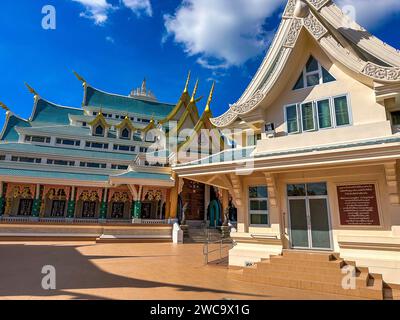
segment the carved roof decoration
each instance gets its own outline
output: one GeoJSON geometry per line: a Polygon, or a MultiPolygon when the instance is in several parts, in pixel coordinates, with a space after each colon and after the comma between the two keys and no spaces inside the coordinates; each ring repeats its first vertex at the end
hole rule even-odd
{"type": "Polygon", "coordinates": [[[400,83],[400,52],[373,36],[343,13],[343,11],[330,0],[288,0],[283,14],[281,23],[266,55],[256,74],[245,91],[236,103],[230,106],[226,112],[218,117],[210,119],[211,123],[217,127],[227,127],[243,115],[247,114],[256,109],[267,96],[276,83],[294,48],[299,40],[299,36],[302,30],[306,30],[318,43],[328,56],[342,64],[347,68],[377,83],[388,84],[400,83]],[[356,52],[365,52],[376,59],[376,61],[368,61],[363,55],[356,52]],[[350,43],[360,51],[351,49],[350,43]],[[381,61],[382,65],[376,64],[381,61]]]}

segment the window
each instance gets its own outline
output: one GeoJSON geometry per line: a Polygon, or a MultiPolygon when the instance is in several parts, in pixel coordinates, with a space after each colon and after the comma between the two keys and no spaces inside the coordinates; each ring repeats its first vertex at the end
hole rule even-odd
{"type": "Polygon", "coordinates": [[[140,147],[140,152],[142,153],[146,153],[148,150],[148,148],[146,147],[140,147]]]}
{"type": "Polygon", "coordinates": [[[400,126],[400,111],[393,111],[395,112],[391,112],[391,114],[392,124],[396,126],[400,126]]]}
{"type": "Polygon", "coordinates": [[[249,188],[249,201],[250,225],[269,225],[268,206],[268,192],[266,186],[253,186],[249,188]]]}
{"type": "Polygon", "coordinates": [[[108,149],[109,145],[108,143],[103,143],[93,142],[87,141],[85,145],[87,148],[104,149],[108,149]]]}
{"type": "Polygon", "coordinates": [[[108,166],[104,163],[100,163],[84,162],[80,162],[80,167],[96,168],[100,168],[104,169],[108,166]]]}
{"type": "Polygon", "coordinates": [[[297,109],[297,105],[291,105],[286,107],[286,115],[287,129],[288,133],[295,133],[299,132],[299,126],[297,109]]]}
{"type": "Polygon", "coordinates": [[[52,206],[50,216],[53,217],[63,217],[65,212],[66,205],[66,201],[64,200],[53,200],[52,202],[52,206]]]}
{"type": "Polygon", "coordinates": [[[0,155],[0,161],[5,161],[6,157],[5,155],[0,155]]]}
{"type": "Polygon", "coordinates": [[[80,140],[75,140],[67,139],[57,138],[56,140],[56,144],[58,144],[70,146],[80,146],[80,140]]]}
{"type": "Polygon", "coordinates": [[[348,107],[347,98],[346,96],[340,96],[342,97],[338,97],[334,98],[334,104],[336,120],[336,125],[339,126],[348,125],[350,124],[350,120],[348,107]]]}
{"type": "Polygon", "coordinates": [[[36,136],[26,136],[25,139],[26,142],[44,143],[50,143],[51,138],[50,137],[36,136]]]}
{"type": "Polygon", "coordinates": [[[71,166],[75,166],[75,161],[56,160],[52,159],[47,159],[47,164],[54,165],[71,166]]]}
{"type": "Polygon", "coordinates": [[[347,95],[341,96],[315,101],[285,106],[285,113],[287,129],[288,134],[331,128],[343,126],[351,124],[351,118],[347,95]]]}
{"type": "Polygon", "coordinates": [[[104,136],[104,129],[101,125],[97,125],[99,126],[96,126],[95,131],[95,135],[98,136],[104,136]]]}
{"type": "Polygon", "coordinates": [[[325,99],[327,100],[322,100],[317,102],[318,123],[318,125],[320,129],[331,128],[332,126],[331,112],[329,99],[325,99]]]}
{"type": "Polygon", "coordinates": [[[87,126],[87,123],[86,122],[82,122],[82,126],[85,127],[87,126]]]}
{"type": "Polygon", "coordinates": [[[126,128],[124,128],[121,132],[121,138],[125,139],[129,139],[130,137],[130,130],[126,128]]]}
{"type": "Polygon", "coordinates": [[[301,105],[301,111],[302,125],[303,131],[310,131],[315,130],[314,113],[314,109],[312,101],[301,105]]]}
{"type": "Polygon", "coordinates": [[[293,89],[296,90],[308,87],[312,87],[320,84],[332,82],[336,80],[315,58],[311,56],[307,62],[302,72],[293,89]]]}
{"type": "Polygon", "coordinates": [[[111,169],[116,170],[127,170],[128,168],[128,166],[126,165],[120,165],[112,164],[111,167],[111,169]]]}
{"type": "Polygon", "coordinates": [[[41,159],[40,158],[36,158],[22,157],[12,156],[11,161],[16,162],[34,163],[41,163],[41,159]]]}

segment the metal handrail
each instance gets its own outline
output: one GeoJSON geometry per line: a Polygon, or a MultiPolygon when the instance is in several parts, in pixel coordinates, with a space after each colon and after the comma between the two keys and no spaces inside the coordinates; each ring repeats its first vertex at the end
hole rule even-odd
{"type": "Polygon", "coordinates": [[[234,245],[234,243],[232,239],[222,239],[215,241],[211,241],[207,239],[203,247],[203,252],[205,265],[209,264],[209,256],[211,253],[218,252],[219,250],[220,256],[220,261],[223,257],[222,256],[223,249],[228,249],[230,250],[234,245]],[[213,250],[209,250],[209,245],[211,244],[219,244],[219,248],[213,250]],[[227,245],[222,245],[225,243],[230,243],[227,245]]]}

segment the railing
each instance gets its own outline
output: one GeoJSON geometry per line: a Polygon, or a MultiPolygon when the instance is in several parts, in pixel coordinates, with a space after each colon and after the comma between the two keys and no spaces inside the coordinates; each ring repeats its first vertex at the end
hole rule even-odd
{"type": "Polygon", "coordinates": [[[233,248],[235,244],[233,240],[229,238],[227,239],[223,239],[215,241],[211,241],[207,240],[204,245],[203,248],[204,261],[206,265],[209,264],[210,260],[209,261],[210,254],[215,253],[215,252],[219,253],[219,261],[226,257],[223,256],[224,249],[227,249],[228,251],[233,248]],[[215,249],[210,250],[210,245],[216,245],[220,245],[215,249]]]}
{"type": "Polygon", "coordinates": [[[136,221],[125,219],[101,219],[85,218],[81,218],[47,217],[18,216],[14,216],[10,217],[0,216],[0,222],[5,223],[33,223],[56,224],[99,224],[127,225],[131,225],[134,223],[151,225],[149,224],[168,224],[168,220],[141,219],[136,221]]]}

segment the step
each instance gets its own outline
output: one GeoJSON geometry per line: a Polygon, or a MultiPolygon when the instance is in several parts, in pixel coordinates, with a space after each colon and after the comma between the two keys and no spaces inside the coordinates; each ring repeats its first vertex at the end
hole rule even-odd
{"type": "Polygon", "coordinates": [[[335,260],[339,257],[338,254],[336,254],[329,252],[309,252],[305,251],[287,250],[283,250],[283,257],[295,260],[301,260],[324,261],[329,262],[327,261],[335,260]]]}
{"type": "Polygon", "coordinates": [[[376,279],[371,286],[362,288],[356,287],[356,289],[344,289],[341,284],[335,284],[312,280],[302,280],[286,278],[270,277],[267,276],[260,278],[255,268],[245,268],[243,275],[243,280],[248,281],[267,284],[276,286],[293,288],[298,289],[329,293],[342,295],[372,299],[383,299],[382,288],[382,282],[376,279]]]}
{"type": "Polygon", "coordinates": [[[272,256],[270,259],[272,264],[280,265],[282,268],[294,266],[314,268],[340,269],[345,265],[345,263],[343,259],[328,261],[324,261],[316,260],[318,261],[311,260],[295,259],[289,258],[282,256],[272,256]]]}
{"type": "MultiPolygon", "coordinates": [[[[296,272],[284,271],[273,269],[266,272],[258,270],[259,279],[272,277],[279,278],[283,278],[295,280],[303,280],[318,281],[328,283],[337,284],[341,284],[346,274],[327,272],[323,273],[319,272],[296,272]]],[[[367,287],[369,278],[369,273],[356,273],[356,284],[357,288],[367,287]]]]}

